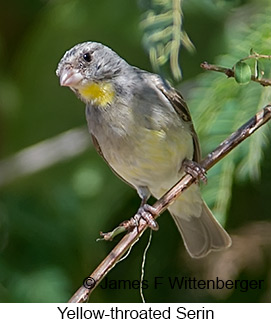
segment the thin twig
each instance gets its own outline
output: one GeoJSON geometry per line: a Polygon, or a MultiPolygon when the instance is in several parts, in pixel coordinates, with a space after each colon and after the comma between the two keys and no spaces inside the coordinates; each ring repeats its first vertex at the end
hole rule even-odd
{"type": "Polygon", "coordinates": [[[241,61],[252,59],[269,59],[269,60],[271,59],[271,55],[268,55],[255,53],[253,54],[252,54],[248,56],[241,59],[241,61]]]}
{"type": "MultiPolygon", "coordinates": [[[[219,72],[223,73],[227,76],[230,77],[234,77],[235,75],[234,70],[230,68],[226,68],[219,66],[207,63],[208,62],[204,62],[199,66],[204,69],[206,70],[219,72]]],[[[271,81],[270,79],[258,78],[254,75],[251,75],[251,80],[260,84],[263,86],[271,86],[271,81]]]]}
{"type": "MultiPolygon", "coordinates": [[[[72,303],[78,303],[87,301],[88,297],[106,275],[115,265],[122,256],[130,247],[143,233],[148,227],[147,223],[143,220],[141,220],[138,227],[133,229],[133,230],[125,235],[122,239],[101,263],[88,278],[93,279],[96,283],[91,290],[83,286],[79,288],[69,301],[72,303]]],[[[200,165],[207,170],[214,166],[217,162],[223,158],[232,150],[255,131],[271,119],[271,105],[267,105],[252,118],[224,141],[212,152],[208,154],[206,158],[201,161],[200,165]]],[[[166,210],[172,203],[196,180],[191,175],[187,174],[181,178],[182,179],[156,202],[153,206],[158,214],[160,214],[166,210]]]]}

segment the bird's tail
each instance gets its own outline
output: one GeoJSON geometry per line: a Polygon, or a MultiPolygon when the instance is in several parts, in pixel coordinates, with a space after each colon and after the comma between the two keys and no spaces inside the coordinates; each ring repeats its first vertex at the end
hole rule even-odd
{"type": "Polygon", "coordinates": [[[206,204],[200,197],[199,191],[195,190],[190,191],[191,187],[187,192],[190,199],[178,200],[168,208],[182,236],[186,248],[191,257],[196,258],[205,257],[211,250],[220,250],[229,247],[231,244],[231,239],[229,235],[217,221],[206,204]],[[191,194],[195,197],[193,205],[189,205],[191,202],[191,194]]]}

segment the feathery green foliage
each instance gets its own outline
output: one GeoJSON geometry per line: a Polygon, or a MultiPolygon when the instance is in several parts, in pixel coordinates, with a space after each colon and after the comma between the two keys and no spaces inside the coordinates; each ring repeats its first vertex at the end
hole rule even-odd
{"type": "Polygon", "coordinates": [[[158,73],[161,74],[161,69],[169,60],[173,77],[177,80],[181,79],[181,70],[179,64],[179,55],[180,47],[183,46],[189,51],[193,51],[194,47],[188,35],[183,29],[183,15],[181,5],[181,0],[151,0],[149,3],[149,9],[144,14],[141,23],[144,32],[143,41],[144,46],[148,52],[153,69],[158,73]]]}
{"type": "MultiPolygon", "coordinates": [[[[198,78],[197,86],[192,92],[189,102],[193,117],[201,142],[204,155],[213,149],[231,133],[249,119],[260,109],[271,101],[271,91],[269,87],[264,87],[251,81],[246,85],[240,85],[233,79],[228,79],[225,75],[214,72],[206,72],[198,78]]],[[[256,180],[260,175],[260,167],[264,152],[264,148],[270,139],[269,127],[265,126],[261,129],[208,172],[209,184],[202,190],[208,202],[221,222],[225,222],[227,208],[231,199],[231,193],[234,176],[239,180],[247,179],[256,180]]],[[[227,33],[229,54],[219,57],[215,63],[230,68],[241,59],[248,56],[251,47],[261,54],[270,54],[271,31],[270,27],[271,3],[267,1],[262,11],[253,13],[247,25],[240,18],[243,8],[238,11],[228,24],[227,33]]],[[[270,78],[271,63],[267,60],[260,60],[265,78],[270,78]]],[[[250,62],[252,69],[255,62],[250,62]]]]}

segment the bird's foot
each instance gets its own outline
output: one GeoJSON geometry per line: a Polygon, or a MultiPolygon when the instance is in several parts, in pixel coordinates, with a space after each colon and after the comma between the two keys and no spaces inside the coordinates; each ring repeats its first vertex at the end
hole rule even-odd
{"type": "Polygon", "coordinates": [[[154,216],[155,218],[158,214],[155,208],[151,206],[148,204],[141,205],[137,212],[133,218],[136,224],[137,227],[141,218],[146,221],[148,225],[152,230],[156,231],[160,228],[159,227],[158,223],[155,221],[154,216]]]}
{"type": "Polygon", "coordinates": [[[135,215],[129,220],[123,221],[120,225],[110,232],[105,233],[101,232],[100,233],[101,238],[97,239],[98,240],[113,240],[113,238],[117,235],[126,231],[130,232],[131,231],[136,227],[137,229],[139,226],[140,220],[143,219],[148,225],[152,230],[157,231],[159,228],[158,224],[155,220],[154,217],[158,215],[158,213],[155,208],[147,204],[145,204],[141,206],[140,207],[135,215]]]}
{"type": "Polygon", "coordinates": [[[147,204],[143,204],[145,205],[140,206],[137,212],[130,220],[124,221],[121,225],[125,227],[127,231],[130,231],[136,227],[138,227],[141,219],[142,219],[147,222],[148,225],[152,230],[157,231],[159,228],[158,224],[155,220],[154,217],[158,215],[156,209],[151,206],[147,204]]]}
{"type": "Polygon", "coordinates": [[[191,160],[186,159],[183,161],[182,168],[183,170],[197,180],[195,181],[197,182],[200,180],[204,182],[206,185],[207,181],[206,170],[196,162],[191,160]]]}

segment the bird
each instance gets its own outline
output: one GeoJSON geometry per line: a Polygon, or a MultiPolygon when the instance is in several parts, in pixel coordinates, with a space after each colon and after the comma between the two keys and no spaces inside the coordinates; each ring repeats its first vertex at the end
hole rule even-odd
{"type": "MultiPolygon", "coordinates": [[[[85,113],[89,131],[95,148],[116,175],[136,190],[142,202],[139,210],[148,212],[151,208],[147,203],[148,198],[152,196],[158,199],[174,185],[185,173],[185,163],[197,165],[201,157],[199,141],[192,122],[191,116],[184,98],[171,84],[159,75],[143,70],[131,65],[110,48],[98,42],[88,41],[78,44],[66,51],[57,66],[56,74],[60,80],[60,85],[70,88],[80,100],[86,104],[85,113]]],[[[202,198],[198,183],[194,183],[182,194],[168,208],[182,236],[186,249],[191,257],[198,258],[206,256],[209,252],[225,249],[231,245],[231,238],[214,216],[202,198]]]]}

